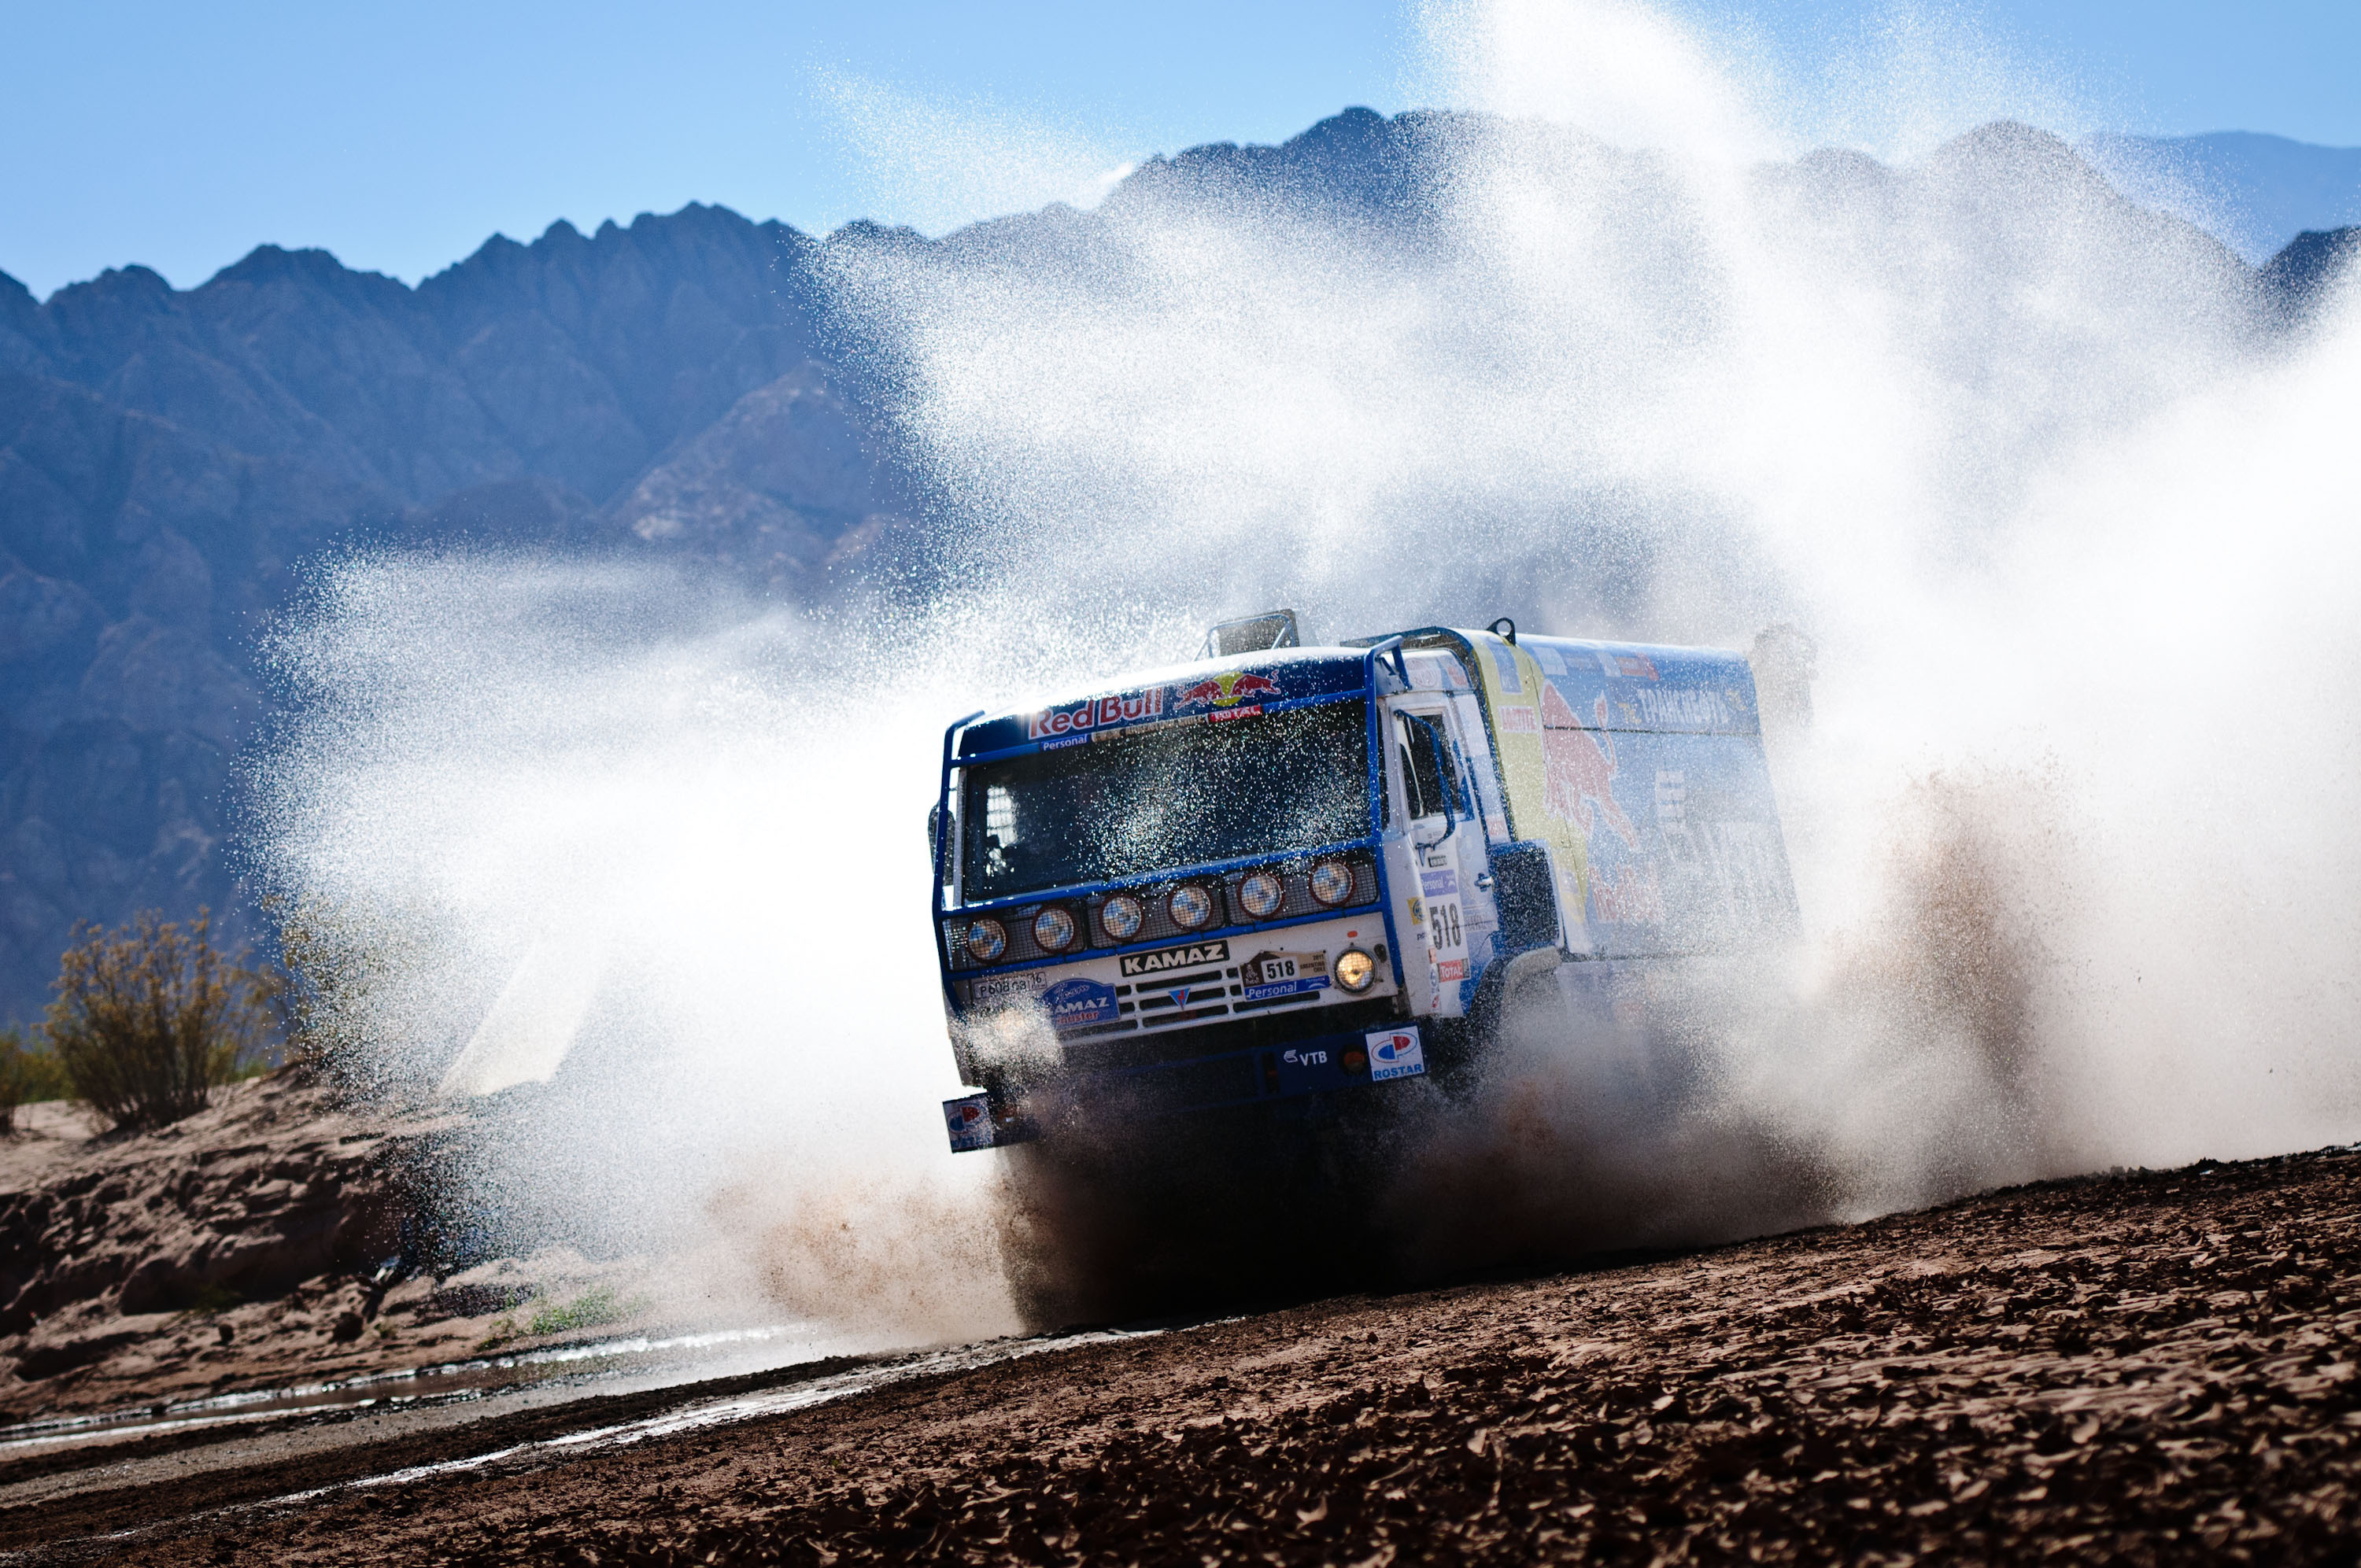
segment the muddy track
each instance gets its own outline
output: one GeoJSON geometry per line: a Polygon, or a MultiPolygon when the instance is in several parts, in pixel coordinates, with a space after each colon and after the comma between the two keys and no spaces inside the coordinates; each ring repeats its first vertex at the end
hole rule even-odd
{"type": "MultiPolygon", "coordinates": [[[[7,1544],[49,1560],[306,1563],[500,1559],[613,1563],[1570,1560],[2018,1561],[2049,1551],[2097,1562],[2353,1561],[2361,1551],[2361,1157],[2338,1152],[2026,1188],[1917,1214],[1579,1273],[1307,1305],[1136,1339],[1046,1347],[1020,1358],[877,1382],[796,1409],[744,1401],[742,1416],[517,1449],[523,1429],[469,1430],[312,1461],[109,1490],[0,1516],[7,1544]],[[474,1467],[351,1486],[352,1478],[506,1450],[474,1467]],[[328,1487],[301,1501],[223,1503],[328,1487]]],[[[616,1426],[615,1409],[537,1412],[542,1433],[616,1426]]],[[[677,1408],[713,1392],[678,1389],[643,1408],[677,1408]]],[[[749,1391],[783,1387],[786,1374],[739,1380],[749,1391]]]]}

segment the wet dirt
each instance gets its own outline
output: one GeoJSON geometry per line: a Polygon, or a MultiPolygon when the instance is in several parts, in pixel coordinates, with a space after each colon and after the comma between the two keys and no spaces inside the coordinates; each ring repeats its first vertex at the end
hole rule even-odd
{"type": "Polygon", "coordinates": [[[1013,1343],[955,1358],[791,1369],[716,1385],[598,1398],[303,1451],[264,1440],[216,1464],[196,1450],[141,1484],[55,1475],[0,1512],[0,1543],[38,1560],[299,1563],[497,1559],[568,1563],[1861,1561],[2350,1562],[2360,1552],[2361,1267],[2356,1267],[2361,1156],[2334,1152],[2016,1189],[1922,1213],[1572,1273],[1300,1305],[1142,1336],[1013,1343]]]}
{"type": "Polygon", "coordinates": [[[229,1086],[202,1113],[162,1129],[110,1133],[66,1104],[37,1104],[19,1112],[17,1135],[0,1139],[0,1464],[5,1464],[27,1425],[136,1408],[143,1418],[181,1424],[243,1399],[315,1405],[423,1390],[375,1387],[384,1381],[504,1383],[528,1378],[517,1369],[604,1341],[675,1342],[715,1332],[778,1336],[780,1310],[761,1300],[716,1308],[684,1257],[590,1257],[557,1245],[525,1255],[449,1255],[432,1229],[434,1171],[478,1130],[466,1113],[442,1106],[396,1107],[350,1102],[302,1074],[288,1072],[229,1086]]]}

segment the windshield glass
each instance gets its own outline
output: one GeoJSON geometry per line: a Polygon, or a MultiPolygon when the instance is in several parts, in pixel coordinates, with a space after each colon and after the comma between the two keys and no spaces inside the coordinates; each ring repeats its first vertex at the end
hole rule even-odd
{"type": "Polygon", "coordinates": [[[1367,835],[1366,706],[1349,698],[1218,724],[1189,723],[1132,737],[1102,735],[1092,743],[962,770],[962,894],[971,903],[1034,891],[1355,839],[1367,835]]]}

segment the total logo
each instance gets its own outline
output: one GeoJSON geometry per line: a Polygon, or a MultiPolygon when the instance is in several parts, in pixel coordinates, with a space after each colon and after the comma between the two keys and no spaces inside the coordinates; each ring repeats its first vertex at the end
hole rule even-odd
{"type": "Polygon", "coordinates": [[[1207,707],[1217,709],[1230,709],[1251,699],[1281,696],[1281,688],[1275,681],[1256,674],[1242,672],[1228,672],[1180,689],[1175,695],[1175,707],[1207,707]]]}
{"type": "Polygon", "coordinates": [[[1420,1036],[1414,1027],[1369,1033],[1365,1037],[1373,1081],[1422,1075],[1426,1072],[1420,1036]]]}

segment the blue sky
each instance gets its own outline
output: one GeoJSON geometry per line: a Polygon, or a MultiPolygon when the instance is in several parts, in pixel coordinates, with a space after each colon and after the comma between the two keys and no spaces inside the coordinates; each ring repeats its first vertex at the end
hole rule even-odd
{"type": "MultiPolygon", "coordinates": [[[[1211,139],[1279,139],[1351,103],[1389,111],[1454,94],[1425,49],[1418,5],[1335,0],[1130,0],[1125,4],[613,4],[420,0],[401,8],[310,4],[0,4],[0,266],[42,294],[109,266],[142,261],[187,288],[260,242],[326,247],[350,264],[414,280],[467,253],[493,231],[528,238],[562,215],[583,226],[703,199],[819,231],[863,213],[935,229],[986,212],[1090,193],[1127,159],[1211,139]]],[[[2070,133],[2098,128],[2174,134],[2237,127],[2335,145],[2361,145],[2361,1],[2259,6],[2166,0],[1894,5],[1804,0],[1756,5],[1691,3],[1661,7],[1711,40],[1714,53],[1794,102],[1798,134],[1873,143],[1891,131],[1828,114],[1866,58],[1889,54],[1897,37],[1941,45],[1916,66],[1937,121],[2019,113],[2070,133]]]]}

